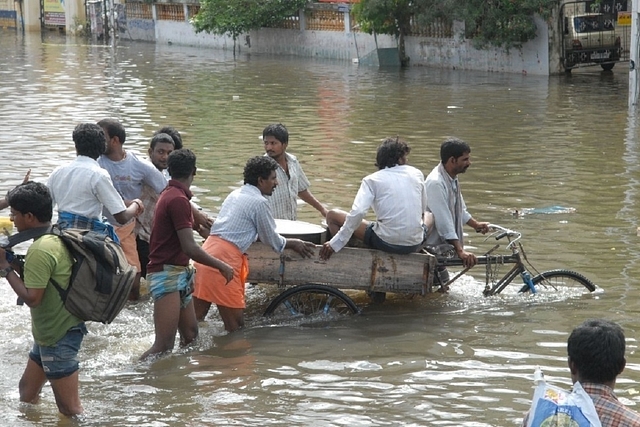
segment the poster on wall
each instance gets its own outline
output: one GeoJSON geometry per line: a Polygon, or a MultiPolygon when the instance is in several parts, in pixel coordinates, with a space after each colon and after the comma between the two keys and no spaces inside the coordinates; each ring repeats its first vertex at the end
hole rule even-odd
{"type": "Polygon", "coordinates": [[[66,22],[65,21],[64,0],[43,0],[44,6],[44,24],[48,26],[65,26],[66,22]]]}
{"type": "Polygon", "coordinates": [[[104,36],[104,28],[103,9],[103,5],[102,0],[95,0],[88,3],[89,20],[91,25],[91,34],[100,37],[104,36]]]}

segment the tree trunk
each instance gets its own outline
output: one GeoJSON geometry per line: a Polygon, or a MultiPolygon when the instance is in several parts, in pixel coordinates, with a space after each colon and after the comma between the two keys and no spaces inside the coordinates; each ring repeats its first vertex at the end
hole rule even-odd
{"type": "Polygon", "coordinates": [[[406,55],[405,42],[404,34],[401,31],[398,38],[398,47],[399,59],[401,67],[408,67],[409,65],[410,58],[406,55]]]}

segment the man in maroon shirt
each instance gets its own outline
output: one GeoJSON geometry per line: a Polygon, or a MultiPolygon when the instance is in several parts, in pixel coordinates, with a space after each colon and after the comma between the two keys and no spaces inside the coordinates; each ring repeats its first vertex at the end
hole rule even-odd
{"type": "Polygon", "coordinates": [[[192,297],[194,268],[190,265],[190,259],[219,270],[228,282],[233,278],[233,269],[227,264],[207,254],[195,241],[193,235],[193,216],[189,200],[193,196],[189,189],[196,172],[196,155],[186,148],[172,152],[168,159],[168,169],[172,178],[158,200],[151,231],[149,261],[147,268],[147,279],[149,283],[149,290],[154,300],[155,341],[151,348],[142,355],[140,359],[172,351],[174,345],[176,332],[180,332],[180,346],[184,347],[196,339],[198,334],[198,325],[194,311],[192,297]]]}

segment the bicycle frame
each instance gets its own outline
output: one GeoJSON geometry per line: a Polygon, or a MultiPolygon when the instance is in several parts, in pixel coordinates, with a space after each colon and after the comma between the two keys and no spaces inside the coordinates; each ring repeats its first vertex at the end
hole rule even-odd
{"type": "MultiPolygon", "coordinates": [[[[501,292],[519,275],[521,276],[523,283],[527,285],[532,293],[536,293],[535,287],[533,283],[531,275],[525,266],[522,258],[524,250],[519,242],[521,234],[494,224],[488,225],[495,230],[493,234],[500,233],[496,236],[496,240],[506,237],[510,240],[505,249],[511,249],[512,255],[492,255],[490,254],[501,246],[496,245],[484,255],[477,257],[477,265],[486,265],[486,279],[485,288],[483,292],[484,296],[491,296],[501,292]],[[514,264],[514,266],[495,283],[490,283],[492,265],[514,264]]],[[[437,266],[462,266],[463,262],[460,258],[456,258],[441,256],[437,256],[437,266]]],[[[466,268],[448,281],[444,286],[448,286],[469,270],[471,268],[466,268]]]]}

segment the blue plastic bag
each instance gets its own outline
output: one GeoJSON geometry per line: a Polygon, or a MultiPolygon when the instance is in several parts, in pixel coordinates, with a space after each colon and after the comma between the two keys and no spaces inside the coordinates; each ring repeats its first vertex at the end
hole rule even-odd
{"type": "Polygon", "coordinates": [[[527,427],[602,427],[592,399],[584,390],[579,382],[575,383],[571,391],[567,391],[555,386],[546,383],[541,370],[537,369],[534,374],[535,389],[531,408],[528,418],[527,427]]]}

